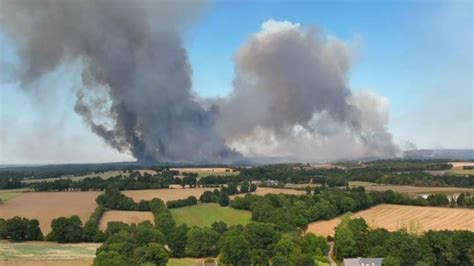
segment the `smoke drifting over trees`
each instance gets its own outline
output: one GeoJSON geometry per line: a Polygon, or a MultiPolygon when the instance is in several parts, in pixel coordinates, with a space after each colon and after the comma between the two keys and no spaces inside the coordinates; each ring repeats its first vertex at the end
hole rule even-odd
{"type": "Polygon", "coordinates": [[[207,110],[194,99],[191,89],[191,70],[181,34],[205,5],[197,2],[129,1],[44,1],[24,0],[17,1],[1,0],[1,26],[18,45],[21,63],[16,77],[24,89],[34,89],[31,84],[63,64],[79,63],[82,67],[82,88],[77,91],[75,110],[98,136],[111,146],[122,152],[130,152],[140,161],[231,162],[243,157],[230,146],[247,154],[258,155],[287,156],[300,160],[336,159],[374,156],[381,157],[394,156],[398,150],[386,128],[388,120],[388,101],[383,97],[367,92],[352,93],[348,86],[347,77],[351,64],[351,50],[343,42],[325,37],[323,33],[313,29],[305,29],[296,24],[271,20],[263,24],[261,31],[251,36],[235,55],[235,71],[234,90],[228,98],[213,101],[215,105],[207,110]]]}

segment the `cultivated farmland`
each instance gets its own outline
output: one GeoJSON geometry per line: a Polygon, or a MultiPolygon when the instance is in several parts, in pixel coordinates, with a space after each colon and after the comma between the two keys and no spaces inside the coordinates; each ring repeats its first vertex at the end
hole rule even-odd
{"type": "Polygon", "coordinates": [[[114,221],[127,223],[128,224],[133,224],[133,223],[137,224],[141,222],[148,221],[154,224],[154,217],[151,212],[135,211],[125,211],[112,210],[105,212],[100,222],[99,228],[104,231],[107,229],[108,222],[114,221]]]}
{"type": "MultiPolygon", "coordinates": [[[[381,204],[367,210],[361,211],[353,214],[352,217],[361,217],[365,219],[369,226],[374,228],[381,227],[393,232],[398,229],[405,228],[411,232],[418,233],[429,230],[467,230],[474,231],[474,210],[466,209],[460,209],[437,207],[427,207],[409,206],[385,204],[381,204]]],[[[328,221],[320,221],[312,223],[308,226],[308,231],[316,234],[325,236],[334,235],[334,229],[340,222],[341,218],[336,218],[328,221]]]]}
{"type": "Polygon", "coordinates": [[[102,192],[94,192],[29,192],[9,200],[3,204],[0,205],[0,218],[11,218],[15,216],[38,219],[42,232],[45,235],[51,231],[50,225],[52,220],[61,216],[66,217],[74,215],[78,215],[84,224],[87,221],[91,213],[93,212],[97,205],[95,201],[96,197],[102,192]]]}
{"type": "Polygon", "coordinates": [[[134,190],[122,191],[123,194],[132,198],[135,202],[139,202],[141,200],[151,200],[154,198],[159,198],[165,202],[172,200],[184,199],[190,196],[194,196],[198,199],[204,191],[211,191],[215,188],[173,188],[171,189],[161,189],[139,190],[134,190]]]}
{"type": "Polygon", "coordinates": [[[258,187],[256,191],[251,194],[255,194],[259,195],[274,194],[279,194],[298,195],[302,195],[306,194],[306,192],[302,190],[279,188],[278,188],[258,187]]]}
{"type": "Polygon", "coordinates": [[[231,168],[218,167],[212,168],[201,168],[198,167],[194,168],[172,168],[169,170],[178,171],[182,174],[185,173],[197,173],[199,178],[206,176],[213,175],[235,175],[239,173],[237,172],[233,172],[231,168]]]}
{"type": "Polygon", "coordinates": [[[85,265],[91,265],[92,261],[95,256],[95,251],[101,244],[97,243],[65,244],[60,244],[52,242],[47,242],[43,241],[39,242],[22,242],[18,243],[5,241],[0,241],[0,265],[10,266],[25,265],[32,266],[49,265],[53,266],[70,265],[76,266],[85,265]]]}
{"type": "Polygon", "coordinates": [[[218,221],[222,221],[229,225],[233,225],[240,224],[245,225],[251,221],[251,213],[247,211],[239,210],[234,209],[229,207],[221,207],[217,204],[213,203],[208,203],[206,204],[200,204],[192,206],[185,207],[173,209],[170,210],[173,217],[178,224],[186,224],[189,226],[210,227],[214,222],[218,221]]]}

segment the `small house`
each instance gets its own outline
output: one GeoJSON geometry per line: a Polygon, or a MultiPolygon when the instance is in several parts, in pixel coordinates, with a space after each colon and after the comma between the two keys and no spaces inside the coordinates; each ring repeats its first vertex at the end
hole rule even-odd
{"type": "Polygon", "coordinates": [[[343,265],[346,266],[381,266],[382,264],[383,258],[362,258],[358,257],[360,258],[347,258],[343,260],[343,265]]]}

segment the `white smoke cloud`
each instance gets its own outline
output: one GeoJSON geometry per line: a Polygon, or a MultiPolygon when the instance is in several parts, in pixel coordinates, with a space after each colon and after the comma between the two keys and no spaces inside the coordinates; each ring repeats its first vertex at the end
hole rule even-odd
{"type": "Polygon", "coordinates": [[[260,155],[285,156],[304,161],[345,159],[367,157],[392,157],[399,151],[387,129],[389,105],[387,98],[368,92],[352,92],[347,83],[347,77],[352,61],[352,50],[348,45],[338,39],[326,37],[321,31],[285,21],[270,20],[262,24],[261,32],[253,34],[235,55],[235,70],[234,89],[230,96],[218,102],[220,113],[216,126],[229,144],[245,154],[260,155]]]}

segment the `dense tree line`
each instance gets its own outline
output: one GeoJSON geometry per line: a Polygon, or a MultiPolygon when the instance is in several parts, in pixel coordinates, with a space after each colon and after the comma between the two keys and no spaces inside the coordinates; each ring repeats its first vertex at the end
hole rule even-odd
{"type": "Polygon", "coordinates": [[[85,178],[81,180],[75,181],[68,179],[60,179],[52,181],[32,182],[29,186],[36,191],[79,191],[100,190],[104,190],[110,186],[114,186],[120,190],[156,189],[164,188],[168,188],[169,184],[178,182],[174,178],[175,173],[171,171],[169,172],[165,171],[153,176],[145,173],[143,176],[137,171],[127,176],[120,175],[106,179],[98,177],[85,178]]]}
{"type": "Polygon", "coordinates": [[[23,218],[16,216],[7,220],[0,218],[0,239],[6,239],[15,241],[38,240],[43,240],[43,235],[39,227],[39,223],[37,219],[31,219],[23,218]]]}
{"type": "Polygon", "coordinates": [[[174,208],[178,208],[186,206],[196,205],[198,202],[197,198],[193,196],[190,196],[189,198],[177,200],[167,201],[166,205],[169,209],[174,208]]]}
{"type": "Polygon", "coordinates": [[[0,178],[0,189],[14,189],[19,188],[26,187],[26,184],[24,184],[21,182],[21,178],[7,177],[3,177],[5,178],[0,178]]]}
{"type": "Polygon", "coordinates": [[[336,256],[339,260],[349,257],[380,257],[384,258],[384,265],[467,265],[474,265],[474,232],[466,231],[429,231],[420,236],[408,233],[404,229],[394,232],[390,232],[385,229],[371,229],[362,218],[353,219],[345,218],[336,229],[334,251],[336,256]]]}
{"type": "MultiPolygon", "coordinates": [[[[471,176],[462,176],[445,173],[441,175],[433,175],[425,171],[437,171],[446,170],[451,168],[451,164],[438,161],[395,160],[388,160],[386,161],[380,161],[368,162],[362,167],[351,163],[347,169],[342,168],[322,169],[314,168],[309,165],[299,164],[285,164],[269,165],[250,168],[243,168],[239,169],[240,173],[236,176],[236,180],[277,180],[282,185],[286,183],[308,183],[310,182],[322,184],[332,187],[346,186],[349,181],[365,181],[383,184],[426,186],[445,186],[468,187],[474,187],[474,178],[471,176]]],[[[224,182],[224,177],[221,182],[224,182]]]]}

